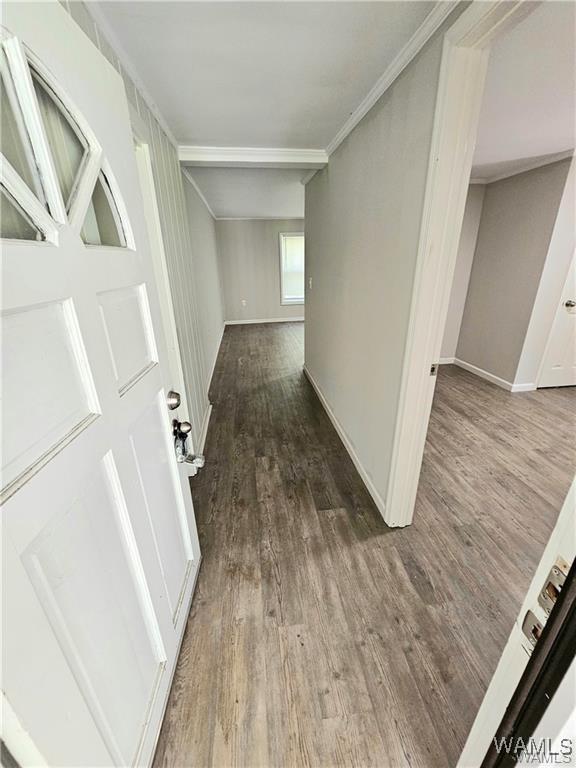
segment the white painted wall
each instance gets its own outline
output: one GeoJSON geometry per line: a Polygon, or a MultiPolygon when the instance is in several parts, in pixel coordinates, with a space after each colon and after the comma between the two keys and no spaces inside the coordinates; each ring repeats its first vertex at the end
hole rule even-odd
{"type": "MultiPolygon", "coordinates": [[[[521,355],[548,252],[570,164],[569,159],[510,177],[487,185],[456,355],[459,360],[512,386],[515,381],[521,355]]],[[[567,276],[564,270],[561,281],[567,276]]]]}
{"type": "Polygon", "coordinates": [[[304,232],[304,223],[303,219],[275,220],[217,220],[216,225],[220,271],[222,283],[226,321],[242,322],[304,318],[304,305],[280,305],[280,251],[279,236],[281,232],[304,232]]]}
{"type": "Polygon", "coordinates": [[[224,313],[217,251],[216,222],[195,188],[184,175],[183,178],[190,233],[191,249],[190,253],[192,286],[195,293],[198,311],[201,351],[207,376],[204,386],[209,387],[224,328],[224,313]]]}
{"type": "Polygon", "coordinates": [[[440,362],[454,362],[461,325],[477,239],[481,215],[485,189],[484,185],[474,184],[469,187],[463,221],[448,310],[441,350],[440,362]]]}
{"type": "Polygon", "coordinates": [[[515,384],[520,385],[536,383],[538,374],[554,319],[570,263],[576,244],[576,161],[572,159],[555,223],[547,255],[516,374],[515,384]]]}
{"type": "Polygon", "coordinates": [[[438,83],[443,36],[440,30],[429,42],[331,156],[328,167],[317,173],[306,186],[306,270],[307,274],[305,344],[306,367],[338,426],[381,512],[387,492],[411,302],[438,83]]]}

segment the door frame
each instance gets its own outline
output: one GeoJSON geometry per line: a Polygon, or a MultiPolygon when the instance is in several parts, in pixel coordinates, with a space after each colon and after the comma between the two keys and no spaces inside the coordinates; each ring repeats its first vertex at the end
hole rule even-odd
{"type": "MultiPolygon", "coordinates": [[[[512,704],[520,700],[521,692],[518,687],[529,667],[534,668],[532,660],[549,651],[546,639],[552,632],[556,619],[561,613],[561,604],[564,599],[558,601],[547,619],[538,601],[538,597],[559,554],[570,565],[572,574],[576,566],[576,525],[574,513],[576,509],[576,478],[574,478],[554,527],[547,541],[542,555],[498,663],[477,713],[458,761],[457,768],[478,768],[489,751],[496,735],[500,736],[499,729],[504,719],[512,710],[512,704]],[[530,609],[545,627],[533,653],[529,642],[522,631],[523,620],[530,609]]],[[[561,596],[567,591],[568,579],[561,592],[561,596]]]]}
{"type": "MultiPolygon", "coordinates": [[[[550,326],[547,337],[546,343],[543,350],[542,357],[538,370],[535,386],[537,390],[541,385],[541,381],[545,372],[545,365],[547,361],[548,352],[553,340],[553,335],[558,315],[562,310],[561,302],[568,279],[574,267],[574,263],[576,260],[576,249],[573,249],[566,274],[564,277],[558,298],[558,303],[551,320],[550,326]]],[[[568,182],[570,181],[570,176],[568,182]]]]}
{"type": "MultiPolygon", "coordinates": [[[[174,383],[178,388],[181,400],[179,409],[180,419],[189,420],[190,413],[174,308],[174,304],[163,237],[153,166],[149,130],[144,121],[129,102],[130,117],[135,147],[136,160],[150,245],[150,250],[168,356],[168,362],[174,383]]],[[[196,453],[198,448],[194,441],[193,434],[189,433],[188,441],[191,452],[196,453]]]]}
{"type": "Polygon", "coordinates": [[[490,46],[494,39],[529,15],[539,3],[529,4],[519,0],[474,0],[445,33],[418,249],[392,455],[386,502],[385,520],[389,526],[405,526],[412,522],[422,460],[434,390],[435,378],[447,313],[481,107],[490,46]]]}
{"type": "Polygon", "coordinates": [[[482,764],[482,768],[501,768],[515,766],[515,759],[503,749],[498,750],[496,744],[503,739],[512,739],[515,744],[520,738],[524,744],[528,743],[573,662],[573,650],[576,643],[576,562],[573,562],[557,602],[553,608],[536,647],[527,664],[521,679],[512,696],[506,711],[482,764]]]}

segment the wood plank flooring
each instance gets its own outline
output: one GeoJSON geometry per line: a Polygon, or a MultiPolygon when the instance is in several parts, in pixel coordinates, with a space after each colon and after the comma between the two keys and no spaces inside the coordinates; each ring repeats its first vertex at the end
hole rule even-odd
{"type": "Polygon", "coordinates": [[[155,767],[246,766],[357,766],[439,768],[454,767],[575,470],[576,392],[567,388],[512,395],[452,365],[440,368],[413,525],[396,531],[385,526],[303,372],[303,326],[299,323],[227,327],[211,388],[213,411],[206,448],[206,466],[192,484],[204,559],[156,755],[155,767]]]}

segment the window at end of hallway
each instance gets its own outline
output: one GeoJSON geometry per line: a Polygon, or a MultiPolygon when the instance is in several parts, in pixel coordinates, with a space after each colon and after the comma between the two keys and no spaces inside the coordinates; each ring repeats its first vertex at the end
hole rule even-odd
{"type": "Polygon", "coordinates": [[[280,233],[280,275],[281,305],[304,304],[304,233],[280,233]]]}

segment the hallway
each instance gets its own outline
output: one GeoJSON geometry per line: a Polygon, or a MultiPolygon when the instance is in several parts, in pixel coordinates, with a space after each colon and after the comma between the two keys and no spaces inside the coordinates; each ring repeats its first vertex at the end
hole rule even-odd
{"type": "Polygon", "coordinates": [[[436,391],[414,523],[410,528],[393,530],[385,526],[303,372],[303,329],[301,322],[227,327],[211,388],[213,411],[206,448],[206,466],[192,486],[204,558],[155,760],[155,766],[358,766],[439,768],[454,766],[570,482],[574,467],[574,391],[564,389],[511,395],[453,366],[442,367],[436,391]]]}

